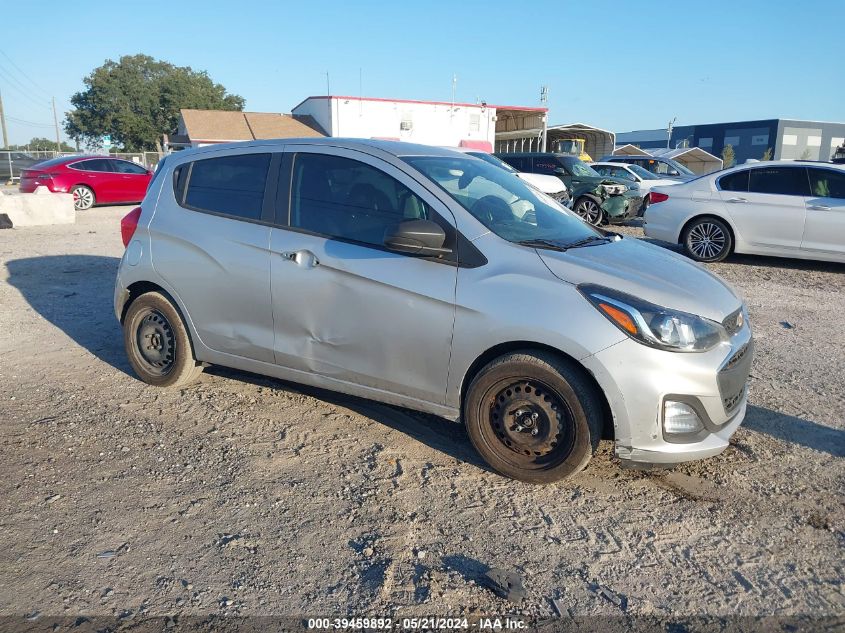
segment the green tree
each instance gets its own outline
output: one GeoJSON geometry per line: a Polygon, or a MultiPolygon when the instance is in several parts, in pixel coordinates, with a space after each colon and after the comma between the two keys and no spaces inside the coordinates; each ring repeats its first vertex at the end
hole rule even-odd
{"type": "MultiPolygon", "coordinates": [[[[20,145],[13,145],[8,148],[12,150],[23,151],[56,151],[57,145],[56,141],[41,137],[37,137],[31,139],[28,143],[20,145]]],[[[63,141],[62,142],[59,151],[64,152],[73,152],[77,150],[74,147],[63,141]]]]}
{"type": "Polygon", "coordinates": [[[767,161],[772,160],[773,152],[771,147],[767,147],[760,160],[765,161],[767,161]]]}
{"type": "Polygon", "coordinates": [[[71,102],[75,109],[67,114],[64,127],[70,137],[91,147],[98,146],[103,135],[110,135],[114,144],[128,151],[160,150],[160,136],[176,128],[180,108],[227,110],[243,110],[244,98],[227,92],[224,86],[214,83],[204,71],[193,71],[190,67],[178,67],[142,54],[121,57],[118,62],[108,60],[84,79],[85,90],[72,95],[71,102]]]}
{"type": "Polygon", "coordinates": [[[723,168],[727,168],[733,166],[735,159],[735,154],[733,146],[730,144],[726,144],[721,152],[721,156],[723,163],[723,168]]]}
{"type": "Polygon", "coordinates": [[[802,153],[800,156],[801,161],[802,160],[806,160],[810,159],[811,155],[811,152],[809,148],[806,148],[802,153]]]}

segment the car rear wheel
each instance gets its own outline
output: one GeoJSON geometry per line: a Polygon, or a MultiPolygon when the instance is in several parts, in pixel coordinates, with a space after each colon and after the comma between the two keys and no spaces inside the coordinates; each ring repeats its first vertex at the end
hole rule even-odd
{"type": "Polygon", "coordinates": [[[91,208],[95,204],[96,200],[93,190],[86,186],[82,185],[72,187],[71,192],[73,196],[75,210],[86,210],[91,208]]]}
{"type": "Polygon", "coordinates": [[[574,211],[584,220],[591,225],[598,226],[602,224],[604,218],[604,214],[599,202],[592,198],[584,196],[577,200],[574,206],[574,211]]]}
{"type": "Polygon", "coordinates": [[[716,262],[724,260],[730,253],[733,247],[731,231],[724,222],[716,218],[708,217],[695,219],[685,228],[682,241],[687,255],[696,261],[705,262],[716,262]]]}
{"type": "Polygon", "coordinates": [[[150,292],[140,296],[129,306],[124,321],[124,343],[128,359],[133,369],[140,379],[149,384],[162,387],[184,386],[197,378],[202,371],[202,366],[198,364],[193,354],[189,335],[179,313],[170,301],[163,295],[157,292],[150,292]]]}
{"type": "Polygon", "coordinates": [[[599,395],[582,370],[571,362],[550,353],[526,350],[507,354],[486,365],[473,379],[467,391],[464,404],[464,419],[471,442],[488,464],[500,474],[529,483],[548,483],[573,475],[585,467],[598,445],[601,433],[602,417],[599,395]]]}

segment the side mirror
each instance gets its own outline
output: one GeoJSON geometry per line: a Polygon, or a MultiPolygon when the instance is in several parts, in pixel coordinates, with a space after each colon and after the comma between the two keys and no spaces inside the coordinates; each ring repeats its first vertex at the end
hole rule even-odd
{"type": "Polygon", "coordinates": [[[383,241],[384,245],[390,250],[407,254],[426,256],[440,255],[450,253],[451,249],[443,247],[446,237],[444,229],[438,224],[430,220],[420,219],[412,219],[400,222],[391,226],[386,229],[383,241]]]}

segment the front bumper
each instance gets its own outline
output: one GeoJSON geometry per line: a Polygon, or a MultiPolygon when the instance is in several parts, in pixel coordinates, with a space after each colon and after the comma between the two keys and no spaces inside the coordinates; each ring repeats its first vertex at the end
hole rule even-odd
{"type": "Polygon", "coordinates": [[[747,325],[728,341],[705,353],[677,353],[658,350],[627,339],[581,361],[596,379],[606,395],[613,416],[617,457],[631,464],[671,464],[705,458],[718,454],[728,446],[730,438],[743,421],[747,405],[747,381],[753,356],[753,343],[750,329],[747,325]],[[668,400],[679,401],[690,405],[698,414],[704,429],[687,437],[669,434],[664,431],[663,416],[664,402],[668,400]]]}

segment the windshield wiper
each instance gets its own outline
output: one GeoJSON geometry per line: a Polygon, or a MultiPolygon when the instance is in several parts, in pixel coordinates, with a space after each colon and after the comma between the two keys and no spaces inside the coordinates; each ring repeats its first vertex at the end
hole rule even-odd
{"type": "Polygon", "coordinates": [[[515,242],[518,244],[530,247],[537,247],[550,249],[551,250],[564,251],[569,247],[553,241],[545,239],[529,239],[515,242]]]}
{"type": "Polygon", "coordinates": [[[592,235],[576,241],[565,245],[565,249],[583,247],[589,245],[599,243],[609,243],[613,238],[606,236],[598,236],[592,235]]]}

